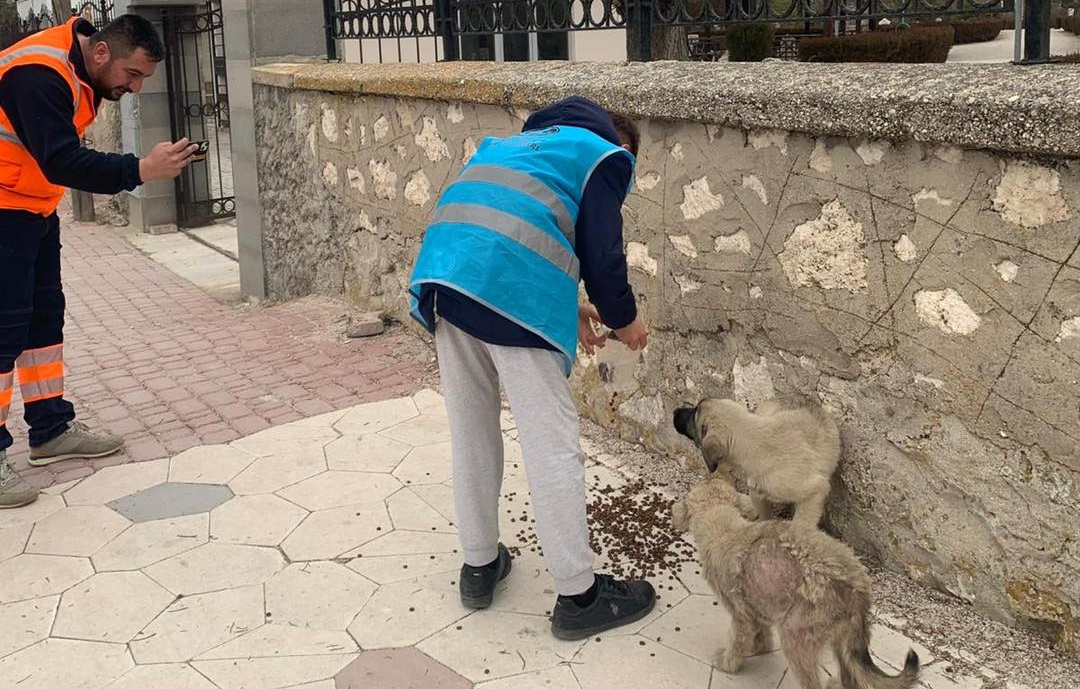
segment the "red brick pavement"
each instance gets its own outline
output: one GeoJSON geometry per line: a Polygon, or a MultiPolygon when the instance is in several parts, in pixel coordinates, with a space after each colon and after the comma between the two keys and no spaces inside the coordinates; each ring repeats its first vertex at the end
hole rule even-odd
{"type": "Polygon", "coordinates": [[[401,330],[368,340],[344,340],[337,322],[348,305],[326,297],[308,297],[283,304],[244,311],[218,303],[200,289],[143,255],[112,228],[68,221],[63,224],[65,293],[67,297],[66,347],[67,392],[83,422],[120,434],[126,440],[125,452],[106,459],[65,461],[43,468],[30,468],[18,400],[8,422],[16,443],[8,452],[23,477],[41,487],[83,477],[104,466],[171,456],[193,446],[227,442],[271,426],[361,403],[415,393],[428,370],[417,361],[415,341],[401,330]]]}

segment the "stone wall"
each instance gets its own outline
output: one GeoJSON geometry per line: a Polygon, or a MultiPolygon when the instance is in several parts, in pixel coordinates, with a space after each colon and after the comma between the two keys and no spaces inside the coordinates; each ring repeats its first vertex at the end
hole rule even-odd
{"type": "Polygon", "coordinates": [[[582,359],[573,378],[585,412],[622,435],[674,456],[691,457],[690,446],[669,427],[672,408],[705,396],[734,397],[752,405],[775,394],[800,394],[820,401],[838,417],[846,451],[829,511],[830,525],[860,552],[969,602],[986,615],[1040,629],[1070,653],[1080,652],[1080,450],[1080,130],[1080,74],[1068,67],[844,66],[843,71],[813,65],[568,65],[276,66],[256,70],[255,104],[266,282],[273,297],[334,292],[407,321],[404,288],[426,219],[438,195],[483,137],[518,131],[529,109],[577,91],[641,119],[644,137],[635,187],[624,212],[632,280],[653,336],[630,381],[603,376],[595,360],[582,359]]]}

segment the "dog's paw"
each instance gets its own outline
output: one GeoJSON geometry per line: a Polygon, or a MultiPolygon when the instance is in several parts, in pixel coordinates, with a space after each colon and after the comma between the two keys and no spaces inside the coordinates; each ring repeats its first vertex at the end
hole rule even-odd
{"type": "Polygon", "coordinates": [[[716,653],[714,657],[714,665],[717,669],[730,674],[737,673],[741,667],[743,662],[743,658],[727,649],[721,648],[716,653]]]}
{"type": "Polygon", "coordinates": [[[689,511],[685,500],[681,499],[672,504],[672,526],[678,532],[682,533],[687,531],[689,527],[689,511]]]}

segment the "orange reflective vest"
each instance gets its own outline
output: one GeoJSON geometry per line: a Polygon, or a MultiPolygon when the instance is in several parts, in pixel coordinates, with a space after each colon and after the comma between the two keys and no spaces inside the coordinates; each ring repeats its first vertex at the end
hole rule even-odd
{"type": "MultiPolygon", "coordinates": [[[[70,53],[75,40],[73,25],[82,18],[74,17],[66,24],[36,33],[0,52],[0,81],[11,68],[27,65],[43,65],[56,71],[67,81],[71,89],[75,112],[73,123],[81,138],[94,119],[96,114],[94,93],[91,86],[78,77],[75,67],[70,61],[70,53]]],[[[21,142],[6,114],[0,108],[0,209],[23,210],[48,217],[57,209],[66,188],[50,183],[40,166],[21,142]]]]}

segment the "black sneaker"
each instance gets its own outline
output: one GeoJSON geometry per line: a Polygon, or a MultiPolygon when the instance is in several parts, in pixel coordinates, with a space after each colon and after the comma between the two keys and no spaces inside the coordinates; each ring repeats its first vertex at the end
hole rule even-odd
{"type": "Polygon", "coordinates": [[[512,566],[512,559],[510,553],[504,545],[499,542],[496,564],[494,568],[463,565],[459,578],[459,586],[461,601],[464,606],[476,609],[482,609],[488,607],[492,602],[496,584],[503,579],[510,573],[512,566]]]}
{"type": "Polygon", "coordinates": [[[596,598],[590,606],[580,607],[567,597],[559,596],[552,617],[552,631],[555,637],[564,640],[579,640],[642,619],[654,608],[656,595],[653,586],[646,580],[618,581],[611,576],[597,574],[596,579],[598,590],[596,598]]]}

